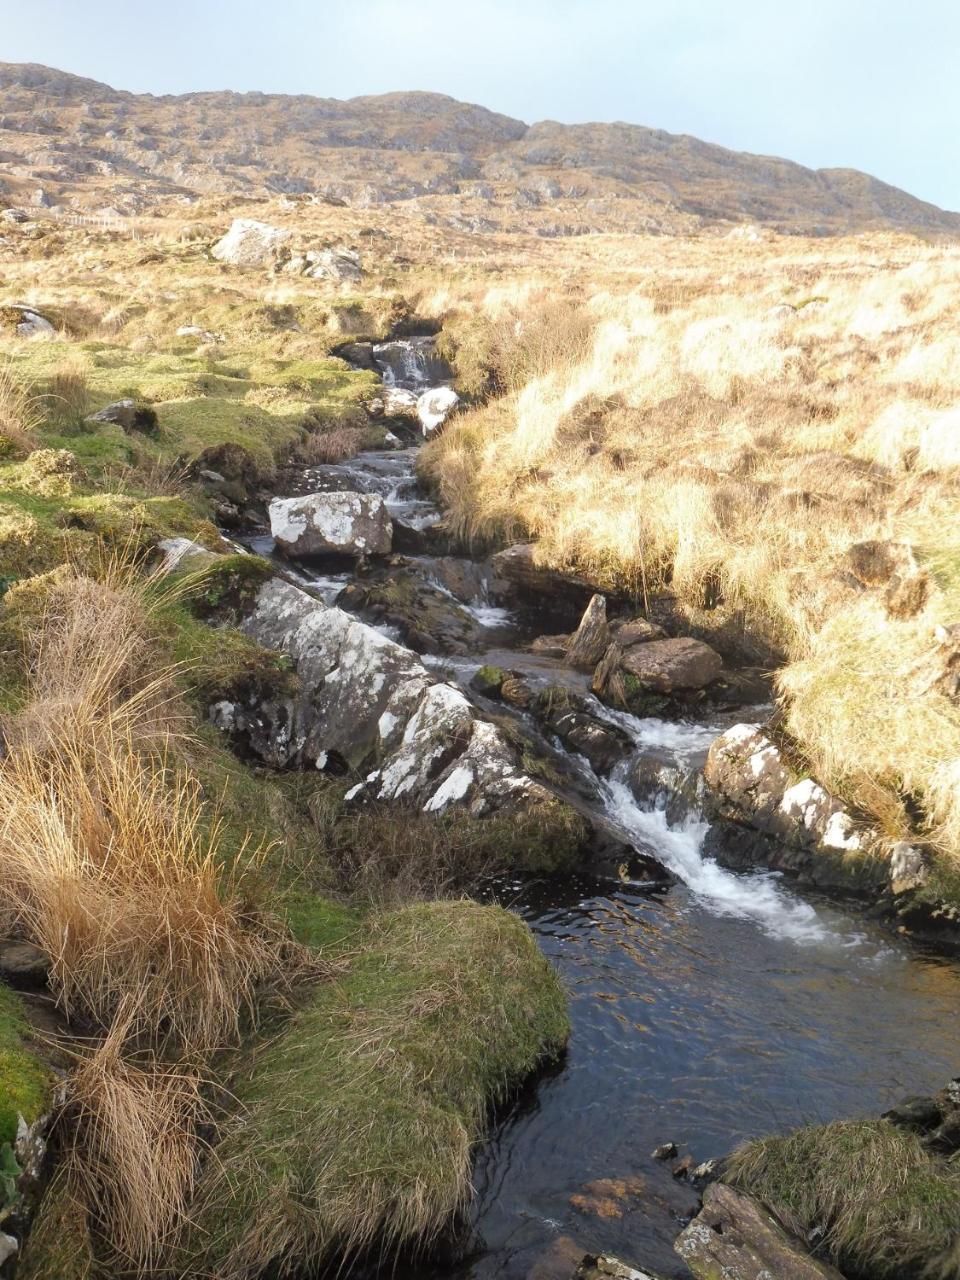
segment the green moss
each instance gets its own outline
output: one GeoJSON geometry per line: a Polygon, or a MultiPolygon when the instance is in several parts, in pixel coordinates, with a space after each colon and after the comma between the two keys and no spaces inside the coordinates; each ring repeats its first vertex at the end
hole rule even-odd
{"type": "Polygon", "coordinates": [[[190,596],[191,606],[199,618],[236,618],[248,612],[264,582],[277,575],[275,566],[264,557],[238,553],[219,557],[216,562],[203,569],[190,596]]]}
{"type": "Polygon", "coordinates": [[[43,1113],[49,1097],[50,1079],[47,1070],[27,1047],[25,1041],[27,1026],[19,1001],[14,993],[0,984],[0,1143],[12,1142],[16,1136],[19,1115],[31,1124],[43,1113]]]}
{"type": "Polygon", "coordinates": [[[349,1254],[382,1239],[393,1247],[432,1241],[463,1205],[469,1190],[471,1152],[492,1102],[563,1046],[569,1032],[564,999],[556,978],[524,924],[509,912],[466,902],[420,904],[365,922],[366,944],[342,976],[319,987],[285,1031],[256,1056],[231,1085],[241,1111],[210,1161],[201,1191],[198,1224],[189,1252],[195,1266],[238,1277],[258,1274],[281,1260],[285,1269],[314,1268],[332,1251],[349,1254]]]}
{"type": "Polygon", "coordinates": [[[803,1237],[815,1229],[822,1234],[822,1249],[851,1280],[915,1280],[927,1274],[948,1279],[960,1275],[960,1259],[954,1252],[951,1264],[944,1260],[956,1247],[960,1208],[960,1167],[928,1155],[917,1136],[882,1121],[843,1122],[800,1129],[783,1137],[768,1138],[742,1147],[734,1156],[725,1179],[757,1196],[803,1237]]]}

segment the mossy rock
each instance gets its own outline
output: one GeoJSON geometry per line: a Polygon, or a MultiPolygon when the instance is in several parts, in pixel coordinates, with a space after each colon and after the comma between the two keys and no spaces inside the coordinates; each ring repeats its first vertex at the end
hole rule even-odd
{"type": "Polygon", "coordinates": [[[342,975],[320,986],[284,1032],[253,1057],[231,1085],[239,1110],[208,1163],[183,1258],[190,1273],[251,1278],[279,1264],[286,1270],[315,1270],[326,1257],[349,1257],[388,1242],[392,1253],[406,1246],[429,1246],[453,1221],[469,1195],[472,1151],[492,1104],[564,1046],[569,1030],[563,992],[526,926],[508,911],[467,902],[440,902],[414,905],[365,922],[365,945],[342,975]]]}
{"type": "Polygon", "coordinates": [[[16,1136],[19,1115],[30,1125],[41,1116],[48,1105],[51,1080],[47,1069],[27,1046],[26,1039],[28,1028],[19,999],[10,989],[0,984],[0,1144],[13,1141],[16,1136]]]}
{"type": "Polygon", "coordinates": [[[475,673],[470,682],[470,687],[483,696],[490,698],[498,698],[504,682],[507,678],[507,672],[502,668],[492,665],[484,665],[475,673]]]}

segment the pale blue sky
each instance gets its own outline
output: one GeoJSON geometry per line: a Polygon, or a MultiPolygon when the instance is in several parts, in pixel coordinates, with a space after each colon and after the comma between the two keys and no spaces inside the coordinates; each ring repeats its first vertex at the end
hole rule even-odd
{"type": "Polygon", "coordinates": [[[569,0],[333,0],[0,0],[0,60],[43,62],[127,89],[159,93],[222,88],[306,93],[337,97],[415,88],[444,92],[527,120],[623,120],[690,134],[734,148],[789,157],[808,165],[858,167],[947,208],[960,210],[960,4],[957,0],[569,0]]]}

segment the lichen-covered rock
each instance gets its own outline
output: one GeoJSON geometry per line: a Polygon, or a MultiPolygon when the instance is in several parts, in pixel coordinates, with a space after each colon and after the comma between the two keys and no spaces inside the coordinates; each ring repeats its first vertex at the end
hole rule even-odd
{"type": "Polygon", "coordinates": [[[459,403],[459,396],[451,387],[441,386],[426,391],[417,399],[416,410],[424,436],[430,435],[445,423],[450,414],[459,403]]]}
{"type": "Polygon", "coordinates": [[[149,405],[139,404],[133,399],[128,398],[111,403],[85,419],[88,423],[99,424],[105,423],[119,425],[127,433],[135,431],[150,435],[156,434],[158,429],[157,413],[149,405]]]}
{"type": "Polygon", "coordinates": [[[812,1257],[801,1242],[788,1234],[772,1214],[745,1193],[720,1183],[710,1183],[704,1194],[702,1211],[679,1236],[674,1247],[697,1280],[844,1280],[839,1272],[831,1266],[812,1257]]]}
{"type": "Polygon", "coordinates": [[[280,249],[290,237],[291,232],[253,219],[240,218],[234,220],[226,234],[216,244],[211,251],[213,257],[235,266],[248,267],[262,266],[272,262],[280,249]]]}
{"type": "Polygon", "coordinates": [[[391,550],[393,527],[383,499],[379,495],[347,491],[309,494],[301,497],[273,500],[269,506],[271,532],[280,551],[295,557],[309,557],[333,554],[343,554],[356,556],[388,554],[391,550]]]}
{"type": "Polygon", "coordinates": [[[52,338],[55,334],[55,327],[49,320],[33,307],[19,303],[7,303],[0,306],[0,320],[6,320],[12,327],[14,332],[21,338],[52,338]]]}
{"type": "Polygon", "coordinates": [[[603,657],[610,643],[611,635],[607,619],[606,598],[596,593],[591,599],[584,613],[577,631],[572,635],[566,649],[565,659],[568,665],[586,672],[592,672],[603,657]]]}
{"type": "MultiPolygon", "coordinates": [[[[256,642],[289,654],[299,678],[300,692],[286,703],[271,744],[271,764],[327,764],[334,756],[359,768],[377,765],[352,792],[351,799],[412,800],[428,811],[438,812],[453,804],[464,805],[480,817],[505,805],[541,803],[554,797],[519,768],[516,751],[497,727],[480,720],[467,698],[455,687],[435,681],[416,655],[340,609],[324,605],[287,582],[272,578],[260,588],[253,611],[241,627],[256,642]]],[[[262,708],[233,708],[233,729],[244,729],[237,717],[262,715],[262,708]]]]}

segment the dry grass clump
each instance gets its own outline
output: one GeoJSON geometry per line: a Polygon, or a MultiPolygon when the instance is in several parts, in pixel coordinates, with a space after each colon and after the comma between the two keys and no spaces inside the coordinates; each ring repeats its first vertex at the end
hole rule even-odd
{"type": "Polygon", "coordinates": [[[65,1148],[58,1172],[57,1197],[86,1208],[88,1219],[108,1246],[113,1266],[124,1273],[150,1271],[158,1264],[181,1223],[192,1196],[202,1147],[198,1132],[211,1118],[203,1098],[201,1075],[180,1063],[174,1068],[149,1057],[137,1063],[125,1057],[125,1045],[132,1029],[122,1013],[109,1034],[98,1047],[82,1055],[66,1085],[67,1099],[58,1116],[56,1134],[65,1148]],[[91,1204],[91,1189],[96,1188],[96,1200],[91,1204]]]}
{"type": "Polygon", "coordinates": [[[88,371],[84,363],[78,359],[70,359],[56,368],[51,375],[47,392],[44,398],[48,409],[48,415],[55,423],[67,426],[79,426],[88,410],[90,397],[88,371]]]}
{"type": "Polygon", "coordinates": [[[767,1138],[742,1147],[733,1155],[726,1178],[762,1200],[802,1238],[815,1229],[821,1240],[820,1248],[852,1280],[956,1280],[960,1275],[960,1173],[953,1163],[929,1156],[916,1136],[882,1121],[853,1121],[800,1129],[784,1137],[767,1138]]]}
{"type": "Polygon", "coordinates": [[[10,455],[26,455],[37,446],[36,432],[43,418],[40,403],[24,384],[14,376],[8,366],[0,364],[0,459],[10,455]]]}
{"type": "MultiPolygon", "coordinates": [[[[663,245],[657,271],[649,251],[637,246],[632,280],[603,287],[603,270],[628,260],[598,252],[595,291],[578,305],[592,323],[592,339],[553,363],[539,361],[540,344],[533,339],[533,372],[508,394],[457,420],[425,449],[421,466],[451,510],[450,524],[467,539],[535,540],[541,562],[586,573],[602,586],[625,588],[639,599],[660,588],[673,592],[699,626],[747,638],[751,648],[788,664],[783,679],[793,729],[810,766],[829,783],[856,783],[856,794],[920,799],[928,827],[945,848],[960,857],[957,712],[937,691],[896,681],[928,660],[936,623],[954,623],[960,603],[960,557],[953,532],[960,522],[960,458],[955,430],[960,404],[956,299],[960,284],[958,249],[890,239],[874,244],[838,241],[825,248],[774,242],[747,251],[724,242],[663,245]],[[866,539],[910,542],[931,589],[917,596],[917,616],[898,620],[862,601],[865,591],[844,569],[848,548],[866,539]]],[[[506,310],[502,297],[491,310],[491,325],[506,310]]]]}

